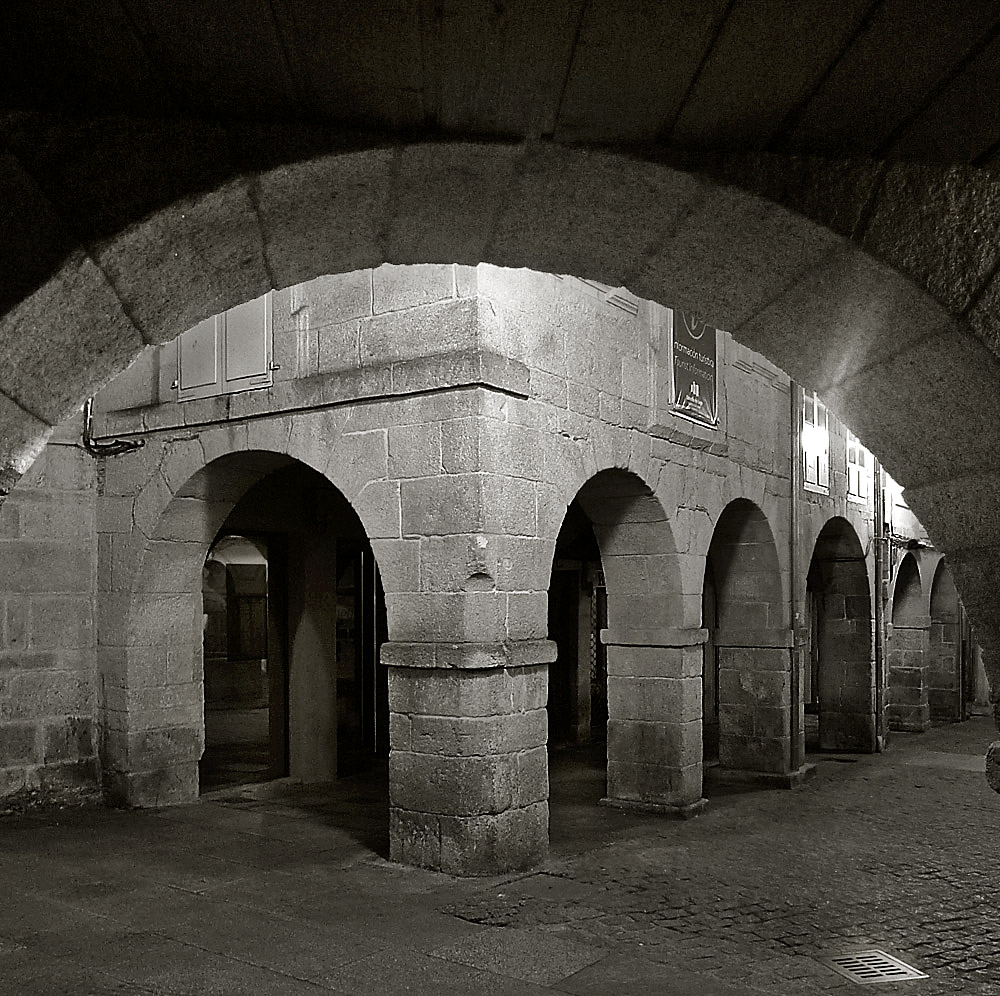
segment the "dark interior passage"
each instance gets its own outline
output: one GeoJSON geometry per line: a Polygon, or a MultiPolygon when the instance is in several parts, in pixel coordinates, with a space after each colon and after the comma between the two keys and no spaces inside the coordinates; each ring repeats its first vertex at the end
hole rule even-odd
{"type": "Polygon", "coordinates": [[[607,652],[600,639],[600,629],[607,627],[607,599],[599,548],[590,520],[575,500],[569,507],[557,541],[549,592],[548,625],[550,638],[558,645],[558,657],[550,666],[548,707],[549,743],[555,745],[580,744],[605,740],[607,733],[607,652]]]}
{"type": "Polygon", "coordinates": [[[305,783],[323,782],[366,769],[388,752],[387,683],[378,652],[387,635],[384,597],[372,551],[357,516],[340,493],[321,476],[298,464],[274,472],[252,487],[232,511],[210,550],[203,573],[205,697],[205,750],[199,767],[201,790],[289,776],[305,783]]]}
{"type": "Polygon", "coordinates": [[[808,747],[826,750],[856,752],[873,752],[876,746],[875,685],[872,602],[864,551],[854,529],[845,519],[837,517],[827,522],[817,539],[807,577],[809,620],[809,640],[804,680],[804,702],[807,713],[816,718],[806,726],[808,747]]]}

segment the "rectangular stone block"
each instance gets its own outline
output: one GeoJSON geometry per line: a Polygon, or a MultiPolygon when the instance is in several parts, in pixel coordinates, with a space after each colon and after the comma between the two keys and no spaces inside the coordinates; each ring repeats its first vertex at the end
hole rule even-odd
{"type": "Polygon", "coordinates": [[[701,678],[703,664],[703,650],[702,646],[678,647],[658,647],[607,645],[607,675],[616,677],[683,678],[701,678]]]}
{"type": "Polygon", "coordinates": [[[545,639],[548,634],[547,615],[547,594],[543,592],[512,592],[505,595],[507,605],[506,618],[506,638],[512,641],[545,639]]]}
{"type": "Polygon", "coordinates": [[[89,674],[68,670],[32,669],[10,673],[7,695],[0,702],[0,720],[34,720],[40,717],[72,715],[89,715],[93,712],[92,690],[89,674]]]}
{"type": "Polygon", "coordinates": [[[35,596],[30,601],[30,646],[35,649],[86,648],[94,646],[95,638],[93,622],[94,608],[92,601],[88,598],[59,596],[45,597],[35,596]]]}
{"type": "Polygon", "coordinates": [[[57,722],[45,724],[44,733],[44,742],[43,755],[45,763],[72,761],[93,756],[96,750],[93,723],[91,717],[69,716],[57,722]]]}
{"type": "Polygon", "coordinates": [[[450,535],[475,533],[484,529],[483,486],[480,474],[463,474],[404,481],[400,484],[403,535],[410,536],[450,535]]]}
{"type": "Polygon", "coordinates": [[[361,329],[361,321],[349,321],[320,328],[315,331],[316,341],[316,372],[322,374],[359,368],[361,361],[360,347],[361,329]]]}
{"type": "Polygon", "coordinates": [[[96,550],[85,546],[22,539],[18,540],[0,540],[0,577],[17,578],[18,591],[23,593],[82,592],[91,590],[96,560],[96,550]]]}
{"type": "Polygon", "coordinates": [[[138,772],[126,772],[118,770],[104,770],[105,795],[110,804],[136,808],[152,808],[173,805],[182,805],[196,801],[198,797],[198,764],[194,762],[138,772]]]}
{"type": "Polygon", "coordinates": [[[360,331],[360,356],[362,365],[393,363],[438,354],[474,349],[478,346],[478,325],[475,303],[468,300],[454,300],[425,305],[418,308],[384,313],[362,320],[360,331]]]}
{"type": "Polygon", "coordinates": [[[631,760],[625,761],[618,760],[612,761],[609,757],[607,777],[609,798],[622,801],[667,806],[686,806],[698,801],[701,797],[702,784],[700,763],[679,767],[671,767],[631,760]]]}
{"type": "Polygon", "coordinates": [[[701,681],[695,678],[623,678],[608,676],[608,702],[609,720],[633,720],[657,722],[683,723],[701,718],[702,694],[701,681]]]}
{"type": "Polygon", "coordinates": [[[441,447],[442,469],[449,474],[456,474],[479,471],[482,467],[480,453],[480,433],[481,419],[477,417],[467,417],[447,420],[441,423],[441,447]]]}
{"type": "Polygon", "coordinates": [[[499,813],[518,805],[522,790],[519,783],[518,754],[453,757],[391,750],[389,761],[390,804],[395,808],[453,816],[499,813]]]}
{"type": "Polygon", "coordinates": [[[791,678],[790,670],[757,670],[744,666],[733,667],[733,651],[728,648],[718,648],[719,672],[719,700],[722,705],[753,705],[784,704],[790,702],[791,678]]]}
{"type": "Polygon", "coordinates": [[[494,755],[526,752],[545,745],[547,738],[547,713],[543,708],[532,711],[501,716],[473,717],[450,717],[414,715],[408,718],[393,714],[393,719],[407,719],[410,727],[406,730],[398,729],[397,734],[409,736],[409,750],[419,753],[453,756],[494,755]]]}
{"type": "Polygon", "coordinates": [[[535,537],[537,533],[537,498],[534,482],[516,477],[503,477],[483,474],[482,479],[482,528],[488,531],[506,535],[535,537]]]}
{"type": "Polygon", "coordinates": [[[292,304],[296,310],[307,307],[310,326],[317,329],[372,315],[372,283],[373,271],[369,268],[346,273],[325,275],[298,285],[294,289],[294,300],[292,304]]]}
{"type": "Polygon", "coordinates": [[[701,723],[697,720],[681,723],[656,722],[613,719],[609,718],[607,730],[607,749],[608,759],[622,762],[640,760],[645,763],[671,767],[680,767],[701,762],[702,743],[701,723]]]}
{"type": "Polygon", "coordinates": [[[531,868],[538,865],[547,855],[549,813],[547,802],[542,801],[529,806],[512,809],[500,814],[460,819],[441,817],[441,871],[463,875],[490,875],[531,868]]]}
{"type": "Polygon", "coordinates": [[[504,476],[515,476],[537,481],[544,478],[544,436],[540,431],[492,418],[482,419],[480,443],[483,470],[488,473],[504,476]]]}
{"type": "Polygon", "coordinates": [[[455,875],[494,875],[533,867],[543,860],[547,852],[548,830],[548,805],[542,802],[530,806],[501,813],[466,817],[441,816],[390,808],[390,857],[395,861],[431,868],[455,875]]]}
{"type": "Polygon", "coordinates": [[[167,765],[171,766],[198,761],[204,749],[204,739],[203,726],[196,727],[174,727],[139,731],[128,736],[128,762],[131,769],[147,770],[167,765]]]}
{"type": "Polygon", "coordinates": [[[440,423],[391,426],[388,431],[388,473],[391,478],[413,478],[439,476],[442,474],[442,447],[440,423]]]}
{"type": "Polygon", "coordinates": [[[39,759],[37,753],[37,726],[36,722],[8,722],[0,723],[0,765],[7,767],[20,763],[37,763],[39,759]]]}
{"type": "Polygon", "coordinates": [[[61,493],[46,492],[38,493],[29,492],[22,501],[19,513],[20,534],[23,538],[77,545],[87,545],[93,542],[96,526],[95,490],[79,493],[75,492],[61,493]]]}
{"type": "Polygon", "coordinates": [[[546,665],[526,667],[495,669],[480,671],[429,670],[404,668],[390,668],[388,675],[389,708],[395,713],[461,717],[482,716],[505,716],[544,708],[547,700],[548,676],[546,665]]]}
{"type": "Polygon", "coordinates": [[[389,629],[399,641],[495,642],[502,642],[508,637],[507,614],[507,594],[494,591],[460,593],[397,593],[387,600],[387,612],[389,629]]]}
{"type": "Polygon", "coordinates": [[[453,298],[456,290],[456,277],[453,264],[428,264],[402,265],[384,264],[372,271],[373,299],[373,313],[378,314],[391,311],[398,311],[453,298]]]}
{"type": "Polygon", "coordinates": [[[728,734],[723,730],[720,734],[719,754],[720,762],[724,767],[733,769],[774,773],[786,773],[789,769],[791,750],[791,743],[789,738],[767,738],[728,734]]]}

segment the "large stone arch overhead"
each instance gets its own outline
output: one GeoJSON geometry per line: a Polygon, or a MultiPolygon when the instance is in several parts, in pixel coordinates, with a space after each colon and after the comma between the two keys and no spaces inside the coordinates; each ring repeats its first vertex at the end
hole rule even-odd
{"type": "Polygon", "coordinates": [[[3,486],[7,490],[37,452],[48,428],[121,368],[147,343],[170,338],[199,319],[273,286],[386,261],[487,261],[574,273],[629,287],[638,294],[703,312],[810,386],[817,386],[909,491],[930,535],[948,552],[948,521],[965,508],[962,556],[951,559],[975,623],[987,635],[995,601],[991,558],[984,551],[999,528],[993,495],[996,472],[993,437],[1000,396],[993,345],[995,254],[991,223],[968,227],[993,200],[991,181],[984,170],[759,157],[708,163],[713,179],[633,156],[543,144],[389,144],[361,135],[258,129],[251,133],[211,126],[115,120],[72,125],[24,115],[6,120],[5,207],[9,232],[0,391],[3,486]],[[153,146],[173,150],[157,161],[148,152],[153,146]],[[49,131],[46,142],[31,144],[39,129],[49,131]],[[733,181],[777,200],[749,195],[733,181]],[[925,237],[935,224],[948,238],[925,237]]]}
{"type": "MultiPolygon", "coordinates": [[[[829,386],[933,332],[958,332],[908,281],[872,260],[873,252],[936,291],[948,284],[943,274],[912,262],[914,237],[853,244],[843,214],[853,216],[884,188],[859,166],[855,185],[844,184],[844,164],[782,159],[726,160],[713,175],[771,196],[769,201],[692,173],[633,157],[545,145],[380,145],[353,135],[332,153],[301,159],[323,147],[321,138],[270,137],[290,164],[273,166],[279,154],[260,133],[253,155],[216,127],[194,141],[190,128],[175,136],[177,150],[192,156],[192,164],[168,156],[169,178],[150,167],[146,190],[123,190],[127,177],[104,178],[121,198],[112,208],[91,191],[85,205],[66,203],[64,166],[16,144],[10,165],[19,196],[11,202],[42,217],[31,253],[10,268],[6,338],[16,350],[16,335],[57,309],[66,319],[52,337],[83,361],[47,386],[36,382],[44,359],[24,348],[19,373],[0,386],[15,404],[7,420],[27,431],[11,452],[19,466],[31,454],[31,440],[133,356],[144,343],[167,339],[204,317],[274,286],[386,261],[488,261],[593,277],[672,304],[699,309],[812,385],[829,386]],[[788,355],[803,327],[833,332],[788,355]],[[805,213],[797,215],[778,206],[783,200],[805,213]]],[[[142,157],[149,134],[104,121],[94,135],[120,157],[142,157]]],[[[941,178],[929,167],[913,168],[907,202],[940,193],[941,178]]],[[[961,211],[932,201],[932,215],[958,229],[961,211]]],[[[948,308],[972,315],[968,299],[940,292],[948,308]]],[[[977,287],[976,316],[985,314],[988,286],[977,287]]],[[[950,172],[950,187],[964,189],[965,173],[950,172]]],[[[894,217],[890,198],[882,228],[894,217]]]]}

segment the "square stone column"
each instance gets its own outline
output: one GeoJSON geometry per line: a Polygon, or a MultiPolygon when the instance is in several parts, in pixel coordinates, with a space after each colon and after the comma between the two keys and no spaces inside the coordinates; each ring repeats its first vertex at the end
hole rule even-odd
{"type": "Polygon", "coordinates": [[[801,782],[812,770],[812,765],[793,766],[793,757],[798,761],[797,752],[793,750],[792,693],[794,650],[793,633],[789,630],[733,632],[720,629],[715,631],[714,640],[719,662],[720,734],[719,752],[720,765],[711,771],[712,780],[769,784],[780,787],[791,787],[801,782]]]}
{"type": "Polygon", "coordinates": [[[201,591],[191,594],[153,595],[104,600],[99,604],[103,619],[99,650],[102,681],[98,703],[102,777],[105,796],[109,804],[132,807],[154,807],[194,802],[199,795],[198,763],[204,748],[201,625],[201,591]]]}
{"type": "Polygon", "coordinates": [[[656,629],[602,630],[601,639],[608,649],[608,752],[606,805],[670,812],[686,817],[698,813],[705,805],[702,795],[702,647],[708,636],[706,629],[656,629]]]}
{"type": "Polygon", "coordinates": [[[819,685],[820,717],[820,746],[822,750],[857,752],[874,752],[876,743],[874,663],[870,658],[872,643],[870,633],[870,619],[846,617],[825,620],[822,628],[819,685]]]}
{"type": "Polygon", "coordinates": [[[923,732],[931,726],[928,692],[928,650],[931,620],[927,617],[914,620],[915,625],[889,627],[887,646],[889,681],[888,721],[890,730],[904,732],[923,732]]]}
{"type": "Polygon", "coordinates": [[[530,868],[546,857],[548,844],[547,692],[548,663],[555,659],[556,645],[545,639],[493,644],[387,643],[382,647],[382,660],[389,668],[390,747],[389,774],[390,808],[390,855],[393,860],[461,875],[489,875],[530,868]]]}

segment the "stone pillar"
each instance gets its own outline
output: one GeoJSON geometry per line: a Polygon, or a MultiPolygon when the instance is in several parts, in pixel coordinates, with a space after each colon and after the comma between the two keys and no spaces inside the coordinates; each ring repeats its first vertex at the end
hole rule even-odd
{"type": "Polygon", "coordinates": [[[548,663],[555,659],[556,645],[546,640],[527,640],[503,644],[388,643],[382,647],[382,660],[389,668],[390,747],[390,855],[393,860],[462,875],[489,875],[530,868],[546,857],[548,841],[547,697],[548,663]]]}
{"type": "Polygon", "coordinates": [[[101,683],[98,713],[101,731],[101,764],[105,796],[110,804],[134,807],[154,807],[195,801],[199,793],[198,762],[204,749],[201,627],[202,601],[200,593],[155,593],[133,596],[129,599],[105,599],[99,604],[102,616],[100,653],[101,683]]]}
{"type": "Polygon", "coordinates": [[[871,658],[870,616],[851,614],[849,606],[846,612],[843,607],[845,599],[827,594],[827,605],[821,625],[819,685],[820,717],[820,746],[822,750],[865,752],[874,752],[876,740],[874,696],[874,663],[871,658]]]}
{"type": "Polygon", "coordinates": [[[889,695],[888,714],[890,730],[906,732],[922,732],[930,728],[930,710],[928,698],[928,648],[931,620],[929,616],[915,619],[906,626],[898,625],[890,626],[888,638],[889,695]]]}
{"type": "Polygon", "coordinates": [[[961,630],[958,622],[949,617],[933,620],[929,631],[927,676],[929,713],[931,720],[959,722],[963,717],[965,693],[962,683],[961,650],[961,630]]]}
{"type": "Polygon", "coordinates": [[[670,812],[682,816],[696,815],[705,805],[702,795],[702,648],[709,634],[703,629],[601,630],[601,640],[607,647],[608,684],[607,805],[670,812]]]}
{"type": "Polygon", "coordinates": [[[719,661],[720,730],[719,765],[710,772],[713,780],[728,782],[754,782],[792,788],[811,773],[812,765],[793,766],[792,724],[791,720],[794,640],[792,632],[783,630],[736,633],[720,629],[714,635],[719,661]]]}

